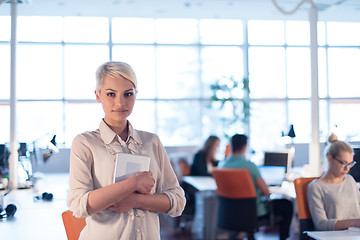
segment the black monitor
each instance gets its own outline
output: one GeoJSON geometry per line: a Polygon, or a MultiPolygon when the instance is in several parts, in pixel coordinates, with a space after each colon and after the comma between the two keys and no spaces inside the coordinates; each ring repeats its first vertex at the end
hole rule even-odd
{"type": "Polygon", "coordinates": [[[18,153],[19,157],[22,156],[26,156],[27,154],[26,155],[27,151],[27,143],[23,142],[20,142],[20,147],[19,145],[18,153]]]}
{"type": "Polygon", "coordinates": [[[352,175],[356,182],[360,182],[360,146],[355,146],[357,147],[353,147],[354,155],[353,160],[357,162],[354,166],[350,169],[349,174],[352,175]]]}
{"type": "Polygon", "coordinates": [[[6,146],[5,144],[0,144],[0,174],[5,174],[8,169],[9,165],[8,161],[9,155],[9,151],[6,146]]]}
{"type": "Polygon", "coordinates": [[[289,151],[279,151],[277,152],[265,152],[264,155],[264,166],[281,166],[285,167],[285,171],[288,172],[291,167],[291,155],[289,151]]]}

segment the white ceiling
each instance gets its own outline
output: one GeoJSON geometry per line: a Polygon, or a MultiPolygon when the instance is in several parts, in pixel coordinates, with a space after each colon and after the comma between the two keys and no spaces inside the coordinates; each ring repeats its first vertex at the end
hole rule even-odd
{"type": "MultiPolygon", "coordinates": [[[[19,0],[23,3],[18,4],[18,15],[59,16],[99,16],[122,17],[141,17],[176,18],[201,18],[254,19],[297,19],[304,20],[308,19],[308,11],[310,7],[310,3],[305,3],[294,15],[284,15],[277,10],[271,0],[19,0]]],[[[330,21],[360,21],[360,0],[313,0],[319,11],[319,20],[330,21]]],[[[302,0],[275,0],[284,10],[290,11],[294,9],[302,0]]],[[[6,3],[0,5],[0,15],[10,15],[10,4],[6,3]]]]}

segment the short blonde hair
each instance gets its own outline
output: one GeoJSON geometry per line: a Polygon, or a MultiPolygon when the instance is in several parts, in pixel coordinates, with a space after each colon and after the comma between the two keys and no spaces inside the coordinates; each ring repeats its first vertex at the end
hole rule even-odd
{"type": "Polygon", "coordinates": [[[99,92],[102,87],[104,83],[104,78],[108,75],[110,75],[114,77],[122,77],[128,80],[133,84],[135,89],[137,89],[137,79],[134,71],[132,67],[128,64],[124,62],[119,62],[114,61],[110,62],[106,62],[100,66],[98,68],[96,72],[96,91],[99,92]]]}
{"type": "Polygon", "coordinates": [[[343,141],[339,140],[338,139],[337,137],[333,132],[329,137],[328,141],[329,143],[325,151],[326,156],[337,157],[342,152],[347,152],[353,154],[353,151],[350,145],[343,141]]]}

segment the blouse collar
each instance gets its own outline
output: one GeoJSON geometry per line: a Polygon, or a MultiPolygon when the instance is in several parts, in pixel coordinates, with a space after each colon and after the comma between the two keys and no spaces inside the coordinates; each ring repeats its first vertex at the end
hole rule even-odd
{"type": "MultiPolygon", "coordinates": [[[[105,144],[110,144],[114,139],[118,137],[118,136],[105,122],[103,118],[102,120],[99,127],[101,137],[105,144]]],[[[135,130],[129,121],[127,121],[128,127],[128,137],[126,141],[127,142],[133,142],[137,144],[142,145],[142,141],[136,129],[135,130]]],[[[122,141],[120,137],[119,136],[120,141],[122,141]]]]}

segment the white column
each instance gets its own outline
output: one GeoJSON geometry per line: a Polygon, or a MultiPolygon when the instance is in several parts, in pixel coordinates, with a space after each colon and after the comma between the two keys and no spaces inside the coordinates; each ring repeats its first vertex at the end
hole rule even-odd
{"type": "Polygon", "coordinates": [[[312,133],[311,140],[309,147],[309,162],[312,176],[320,176],[320,160],[321,162],[320,154],[319,131],[319,105],[318,82],[318,51],[317,32],[317,28],[318,12],[316,6],[313,4],[310,10],[309,18],[310,26],[310,39],[311,61],[311,135],[312,133]]]}
{"type": "MultiPolygon", "coordinates": [[[[249,80],[249,70],[248,61],[249,63],[248,50],[249,47],[248,42],[248,31],[247,24],[248,26],[248,21],[244,21],[243,24],[244,45],[243,52],[243,70],[244,68],[243,78],[248,78],[249,80]]],[[[250,142],[251,141],[250,136],[251,136],[250,127],[250,116],[247,122],[244,127],[245,133],[249,138],[250,142]]],[[[250,98],[249,93],[246,92],[244,95],[244,99],[248,101],[250,104],[250,98]]]]}
{"type": "Polygon", "coordinates": [[[11,62],[10,97],[10,147],[9,170],[9,185],[10,189],[16,189],[18,186],[18,146],[16,128],[17,128],[16,113],[16,105],[17,101],[16,94],[16,51],[17,41],[16,37],[17,21],[17,0],[12,0],[11,5],[11,62]]]}

